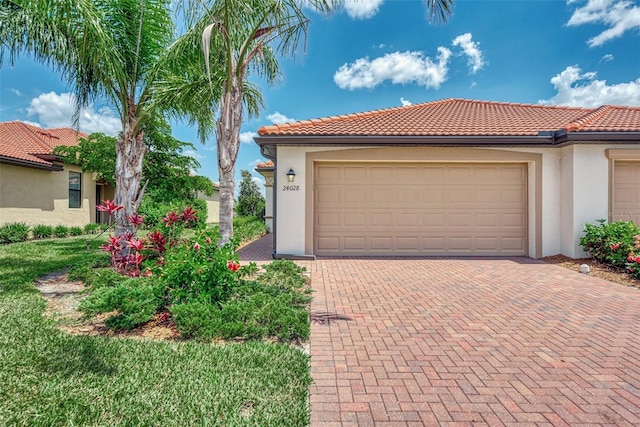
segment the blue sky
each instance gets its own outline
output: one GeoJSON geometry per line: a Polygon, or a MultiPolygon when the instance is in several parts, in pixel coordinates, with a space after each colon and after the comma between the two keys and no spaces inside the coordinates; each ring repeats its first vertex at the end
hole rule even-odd
{"type": "MultiPolygon", "coordinates": [[[[640,106],[640,0],[493,0],[457,0],[451,17],[447,24],[429,24],[423,2],[418,0],[345,0],[344,7],[328,18],[309,12],[311,20],[306,48],[293,59],[281,59],[282,80],[271,88],[256,80],[261,85],[265,107],[258,119],[245,120],[241,137],[243,141],[236,166],[237,173],[246,168],[259,178],[253,169],[257,163],[264,160],[252,138],[261,125],[352,113],[448,98],[460,98],[521,103],[593,107],[605,104],[640,106]]],[[[0,69],[0,121],[21,120],[47,127],[69,126],[72,112],[67,85],[50,69],[22,57],[12,68],[6,62],[0,69]]],[[[197,149],[190,153],[203,165],[197,172],[218,181],[217,160],[214,139],[201,146],[194,130],[181,123],[174,123],[175,138],[195,143],[197,149]]],[[[119,123],[107,105],[94,105],[81,115],[81,130],[117,134],[119,123]]]]}

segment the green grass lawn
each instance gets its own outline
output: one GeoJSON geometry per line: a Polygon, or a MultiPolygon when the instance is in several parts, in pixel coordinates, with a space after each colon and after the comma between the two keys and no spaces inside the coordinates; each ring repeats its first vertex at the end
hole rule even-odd
{"type": "Polygon", "coordinates": [[[101,255],[96,242],[91,252],[86,251],[86,237],[62,239],[54,239],[0,246],[0,425],[49,426],[215,426],[303,426],[309,423],[308,394],[310,379],[308,357],[297,349],[284,345],[253,342],[220,346],[191,342],[160,342],[68,335],[58,330],[55,324],[43,316],[45,302],[33,285],[33,281],[42,275],[101,255]]]}

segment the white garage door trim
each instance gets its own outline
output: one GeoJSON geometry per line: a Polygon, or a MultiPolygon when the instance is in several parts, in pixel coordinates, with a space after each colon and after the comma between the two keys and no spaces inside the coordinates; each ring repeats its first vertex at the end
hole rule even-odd
{"type": "Polygon", "coordinates": [[[313,246],[315,255],[390,255],[513,256],[526,255],[528,251],[527,163],[418,163],[322,162],[314,165],[314,225],[313,246]]]}

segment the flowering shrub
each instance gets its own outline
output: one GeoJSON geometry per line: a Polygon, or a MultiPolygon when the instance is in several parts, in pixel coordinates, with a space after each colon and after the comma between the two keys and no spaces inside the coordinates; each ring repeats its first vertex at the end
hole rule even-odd
{"type": "Polygon", "coordinates": [[[580,244],[586,252],[594,258],[602,262],[625,268],[633,277],[640,278],[640,227],[631,221],[619,221],[608,223],[604,220],[599,220],[597,225],[587,223],[584,228],[585,236],[580,239],[580,244]]]}
{"type": "Polygon", "coordinates": [[[175,302],[189,302],[197,300],[206,303],[218,303],[228,298],[233,287],[237,284],[242,273],[238,258],[231,245],[226,245],[221,248],[218,247],[219,235],[203,232],[193,240],[177,244],[165,253],[161,277],[170,290],[171,300],[175,302]]]}

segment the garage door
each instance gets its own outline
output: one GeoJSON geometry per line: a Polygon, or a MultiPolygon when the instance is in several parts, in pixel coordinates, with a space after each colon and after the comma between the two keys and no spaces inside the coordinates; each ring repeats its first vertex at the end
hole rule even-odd
{"type": "Polygon", "coordinates": [[[636,224],[640,224],[640,162],[626,161],[616,161],[614,167],[613,215],[612,220],[634,221],[636,224]]]}
{"type": "Polygon", "coordinates": [[[314,196],[314,252],[319,255],[526,255],[527,208],[526,195],[527,171],[526,164],[440,164],[386,163],[382,164],[364,163],[317,163],[315,167],[314,196]]]}

